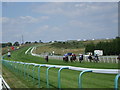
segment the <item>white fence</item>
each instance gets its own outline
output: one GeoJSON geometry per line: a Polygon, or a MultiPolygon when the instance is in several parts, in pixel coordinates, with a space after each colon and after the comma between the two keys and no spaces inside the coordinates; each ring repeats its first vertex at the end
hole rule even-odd
{"type": "MultiPolygon", "coordinates": [[[[99,62],[104,63],[118,63],[117,56],[99,56],[99,62]]],[[[49,60],[50,59],[63,60],[63,56],[58,56],[52,55],[54,56],[49,56],[49,60]]],[[[35,47],[34,46],[31,50],[31,55],[41,57],[43,57],[44,59],[45,55],[34,54],[33,51],[35,47]]],[[[89,62],[88,57],[89,56],[84,56],[84,58],[83,62],[89,62]]],[[[77,57],[77,61],[79,61],[79,57],[77,57]]],[[[69,59],[70,61],[70,56],[69,59]]]]}
{"type": "Polygon", "coordinates": [[[120,70],[118,69],[99,69],[87,68],[77,67],[71,66],[57,65],[43,64],[29,63],[22,62],[16,61],[2,60],[4,62],[8,62],[6,63],[12,62],[14,65],[15,63],[18,64],[31,65],[35,66],[39,66],[44,65],[46,67],[53,67],[54,66],[56,68],[68,67],[69,70],[81,71],[88,70],[92,70],[93,73],[98,73],[111,74],[118,74],[118,73],[120,70]]]}
{"type": "Polygon", "coordinates": [[[11,90],[11,89],[7,83],[5,81],[1,75],[0,76],[0,90],[11,90]]]}

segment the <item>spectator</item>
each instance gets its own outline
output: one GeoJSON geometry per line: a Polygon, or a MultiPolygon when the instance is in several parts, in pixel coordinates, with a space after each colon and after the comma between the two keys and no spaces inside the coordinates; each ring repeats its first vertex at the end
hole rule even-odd
{"type": "Polygon", "coordinates": [[[99,60],[97,53],[94,57],[95,62],[98,62],[99,60]]]}
{"type": "Polygon", "coordinates": [[[88,58],[91,63],[93,59],[91,54],[89,54],[88,58]]]}
{"type": "Polygon", "coordinates": [[[120,61],[120,53],[117,58],[118,60],[119,63],[120,61]]]}
{"type": "Polygon", "coordinates": [[[48,55],[46,55],[45,58],[46,62],[48,62],[48,55]]]}
{"type": "Polygon", "coordinates": [[[9,50],[8,53],[8,57],[11,57],[11,54],[9,50]]]}
{"type": "Polygon", "coordinates": [[[80,64],[82,62],[83,58],[83,54],[78,54],[80,55],[79,58],[80,64]]]}

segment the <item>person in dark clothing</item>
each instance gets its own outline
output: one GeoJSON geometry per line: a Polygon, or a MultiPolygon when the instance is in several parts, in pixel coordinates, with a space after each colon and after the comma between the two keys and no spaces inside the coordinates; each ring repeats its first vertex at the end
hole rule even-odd
{"type": "Polygon", "coordinates": [[[120,53],[118,57],[117,58],[119,63],[120,61],[120,53]]]}
{"type": "Polygon", "coordinates": [[[83,58],[83,54],[80,54],[79,58],[80,64],[82,62],[83,58]]]}
{"type": "Polygon", "coordinates": [[[45,58],[46,62],[48,62],[48,55],[46,55],[45,58]]]}
{"type": "Polygon", "coordinates": [[[65,54],[63,57],[63,61],[66,62],[68,62],[69,61],[68,54],[65,54]]]}
{"type": "Polygon", "coordinates": [[[97,53],[94,57],[95,62],[98,62],[99,60],[97,53]]]}
{"type": "Polygon", "coordinates": [[[91,53],[88,57],[88,58],[91,63],[93,59],[91,53]]]}

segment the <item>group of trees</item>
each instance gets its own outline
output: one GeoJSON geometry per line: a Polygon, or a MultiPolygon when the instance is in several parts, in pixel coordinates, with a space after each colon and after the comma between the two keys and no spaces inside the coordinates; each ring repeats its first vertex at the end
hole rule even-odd
{"type": "Polygon", "coordinates": [[[92,43],[86,45],[85,53],[90,52],[94,53],[94,50],[103,50],[103,54],[106,55],[116,55],[120,54],[120,46],[119,48],[120,44],[120,38],[117,38],[113,40],[108,42],[100,42],[96,44],[92,43]]]}
{"type": "MultiPolygon", "coordinates": [[[[12,43],[11,42],[5,43],[0,44],[3,46],[1,47],[6,47],[15,46],[19,46],[20,44],[17,40],[16,42],[12,43]]],[[[39,42],[35,41],[36,42],[29,42],[27,41],[24,43],[21,44],[27,44],[35,43],[35,44],[39,43],[43,43],[40,39],[39,42]]]]}
{"type": "Polygon", "coordinates": [[[12,44],[13,43],[9,42],[7,43],[2,43],[2,47],[6,47],[9,46],[7,47],[14,46],[19,46],[20,45],[19,42],[16,42],[12,44]]]}

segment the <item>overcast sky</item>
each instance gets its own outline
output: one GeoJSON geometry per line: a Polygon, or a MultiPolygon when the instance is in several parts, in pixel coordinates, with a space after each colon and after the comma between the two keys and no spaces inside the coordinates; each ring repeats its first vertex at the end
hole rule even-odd
{"type": "Polygon", "coordinates": [[[61,2],[39,2],[35,3],[31,2],[4,2],[2,5],[2,18],[0,18],[0,20],[3,20],[2,25],[2,41],[5,42],[13,42],[17,41],[21,42],[21,38],[23,34],[24,38],[24,41],[37,41],[41,40],[45,42],[45,41],[60,40],[68,40],[87,39],[91,39],[112,38],[117,36],[118,34],[118,9],[117,2],[106,2],[108,3],[102,2],[92,2],[94,3],[88,2],[61,2]]]}

